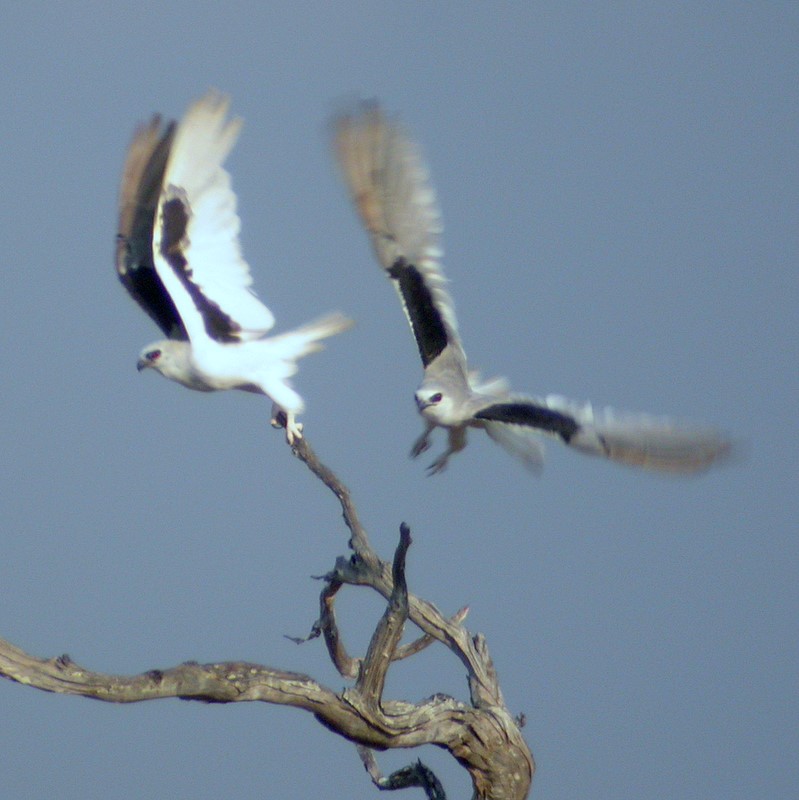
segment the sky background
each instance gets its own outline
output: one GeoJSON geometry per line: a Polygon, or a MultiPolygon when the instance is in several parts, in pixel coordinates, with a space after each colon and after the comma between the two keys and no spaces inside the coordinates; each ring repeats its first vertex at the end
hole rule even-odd
{"type": "MultiPolygon", "coordinates": [[[[390,558],[402,520],[414,531],[407,573],[411,590],[449,613],[469,604],[468,628],[486,635],[511,712],[527,714],[525,735],[536,757],[535,798],[790,798],[799,780],[799,521],[797,472],[799,11],[796,3],[298,3],[234,3],[17,3],[6,7],[0,35],[0,251],[2,255],[0,635],[37,656],[69,655],[88,669],[130,674],[183,662],[245,659],[307,673],[336,690],[343,685],[318,641],[299,648],[283,636],[306,634],[317,614],[318,576],[347,548],[338,506],[268,425],[269,401],[241,393],[201,395],[134,368],[138,352],[159,333],[119,285],[112,264],[119,174],[134,126],[157,110],[174,118],[211,85],[228,93],[247,124],[228,164],[239,199],[243,245],[257,288],[284,330],[338,308],[358,325],[303,362],[295,383],[307,402],[306,434],[319,454],[349,484],[376,549],[390,558]],[[549,446],[545,472],[536,479],[482,434],[442,474],[428,479],[424,469],[444,444],[412,462],[407,453],[422,427],[412,399],[422,368],[391,285],[381,275],[332,165],[326,121],[354,97],[376,97],[407,124],[423,146],[443,210],[447,269],[469,360],[487,374],[506,375],[518,390],[670,415],[719,426],[741,440],[744,459],[695,479],[663,479],[549,446]]],[[[123,707],[52,695],[0,681],[0,781],[8,798],[375,798],[353,747],[301,712],[258,704],[212,706],[168,700],[123,707]]],[[[437,646],[391,669],[387,695],[416,701],[437,691],[468,698],[463,670],[449,651],[437,646]]],[[[345,640],[352,653],[362,652],[383,605],[364,590],[350,589],[339,600],[345,640]]],[[[380,755],[386,773],[420,756],[438,772],[453,799],[470,796],[469,778],[444,751],[429,749],[380,755]]]]}

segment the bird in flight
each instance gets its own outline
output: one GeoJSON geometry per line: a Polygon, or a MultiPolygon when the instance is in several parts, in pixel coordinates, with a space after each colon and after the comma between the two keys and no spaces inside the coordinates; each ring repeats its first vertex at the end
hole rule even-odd
{"type": "Polygon", "coordinates": [[[303,401],[288,380],[297,370],[297,359],[322,348],[321,340],[351,327],[351,320],[336,312],[289,332],[267,338],[275,317],[252,291],[250,269],[242,255],[238,238],[240,227],[230,176],[222,165],[235,144],[242,125],[242,119],[228,119],[229,99],[212,90],[190,106],[180,123],[163,123],[157,115],[137,129],[127,155],[120,188],[118,233],[116,243],[116,269],[123,285],[168,338],[150,344],[141,351],[137,369],[150,368],[191,389],[202,391],[237,389],[268,395],[273,401],[273,424],[284,417],[288,443],[301,436],[302,427],[295,417],[303,410],[303,401]]]}
{"type": "Polygon", "coordinates": [[[729,439],[715,430],[690,427],[650,415],[598,410],[552,395],[540,399],[512,393],[505,379],[482,380],[468,365],[441,262],[441,219],[427,170],[417,146],[400,125],[386,117],[374,101],[338,117],[334,123],[334,149],[344,179],[379,262],[396,289],[418,347],[425,375],[414,397],[426,428],[410,450],[413,458],[430,448],[432,431],[438,426],[448,431],[448,447],[429,467],[430,474],[444,471],[450,457],[466,446],[468,428],[480,428],[532,470],[539,470],[544,456],[540,434],[544,433],[581,452],[632,465],[671,473],[692,473],[705,469],[729,453],[729,439]]]}

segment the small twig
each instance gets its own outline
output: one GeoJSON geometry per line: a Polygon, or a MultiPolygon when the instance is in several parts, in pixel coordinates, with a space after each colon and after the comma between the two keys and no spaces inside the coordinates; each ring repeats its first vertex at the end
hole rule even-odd
{"type": "Polygon", "coordinates": [[[414,787],[423,788],[429,800],[446,800],[446,795],[442,785],[433,772],[420,761],[396,771],[387,777],[382,775],[372,750],[363,746],[357,745],[357,751],[374,785],[381,790],[395,790],[414,787]]]}
{"type": "Polygon", "coordinates": [[[308,635],[303,637],[295,637],[284,633],[284,638],[298,645],[304,644],[317,638],[321,635],[321,629],[317,620],[313,625],[308,635]]]}
{"type": "MultiPolygon", "coordinates": [[[[406,659],[420,652],[437,640],[432,636],[428,634],[427,633],[415,640],[404,645],[400,645],[396,650],[393,659],[395,661],[406,659]]],[[[449,623],[453,625],[460,625],[469,613],[469,607],[465,606],[458,611],[449,619],[449,623]]]]}

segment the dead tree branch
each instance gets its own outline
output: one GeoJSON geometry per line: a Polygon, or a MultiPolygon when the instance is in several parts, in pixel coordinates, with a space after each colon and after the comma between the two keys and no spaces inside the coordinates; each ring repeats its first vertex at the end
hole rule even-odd
{"type": "Polygon", "coordinates": [[[83,696],[114,703],[127,703],[171,697],[208,702],[262,702],[292,706],[311,712],[325,727],[354,742],[374,784],[380,789],[423,788],[430,799],[443,800],[445,792],[433,773],[419,761],[384,778],[371,751],[433,744],[449,751],[471,774],[475,797],[490,800],[521,800],[528,795],[534,769],[534,762],[517,723],[506,708],[484,637],[471,635],[462,625],[468,609],[463,609],[448,620],[430,603],[408,593],[405,574],[405,559],[411,540],[409,528],[403,524],[392,564],[379,559],[372,549],[346,486],[320,462],[304,438],[293,445],[292,451],[338,498],[350,536],[351,557],[338,557],[334,569],[324,577],[325,585],[320,597],[320,615],[308,639],[323,635],[330,657],[340,674],[355,681],[353,686],[336,693],[306,676],[246,662],[187,663],[165,670],[156,669],[129,677],[93,672],[77,665],[67,655],[49,659],[36,658],[0,638],[0,676],[46,691],[83,696]],[[386,677],[392,661],[412,655],[434,642],[442,643],[459,658],[467,673],[470,703],[439,694],[415,704],[383,698],[386,677]],[[349,657],[335,620],[335,595],[346,585],[371,587],[388,601],[363,658],[349,657]],[[408,619],[422,630],[422,637],[404,646],[399,643],[408,619]]]}

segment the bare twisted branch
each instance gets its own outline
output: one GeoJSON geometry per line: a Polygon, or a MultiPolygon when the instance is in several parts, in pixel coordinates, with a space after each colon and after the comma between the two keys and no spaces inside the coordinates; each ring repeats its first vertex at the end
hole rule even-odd
{"type": "Polygon", "coordinates": [[[135,676],[106,675],[82,668],[66,656],[49,659],[36,658],[0,638],[0,676],[46,691],[84,696],[108,702],[126,703],[172,697],[205,702],[262,702],[291,706],[311,712],[325,726],[356,744],[375,785],[384,790],[420,786],[435,800],[444,800],[443,788],[429,769],[419,762],[383,778],[370,750],[433,744],[445,748],[471,773],[475,797],[496,800],[521,800],[527,796],[534,768],[532,757],[516,723],[506,708],[484,637],[470,635],[462,625],[467,608],[448,620],[430,603],[407,593],[404,560],[411,542],[408,526],[403,525],[392,565],[377,557],[359,520],[349,491],[328,467],[322,465],[304,438],[293,445],[292,450],[338,497],[354,554],[348,559],[340,557],[328,575],[320,599],[320,616],[310,636],[324,635],[330,657],[342,675],[355,679],[355,685],[337,694],[305,675],[245,662],[185,663],[166,670],[154,669],[135,676]],[[385,678],[392,661],[416,653],[434,641],[442,642],[458,656],[467,671],[471,704],[439,694],[417,704],[384,699],[385,678]],[[366,655],[361,659],[348,656],[335,622],[334,600],[343,585],[369,586],[387,599],[387,608],[373,635],[366,655]],[[419,627],[425,635],[406,646],[399,644],[407,618],[419,627]]]}

